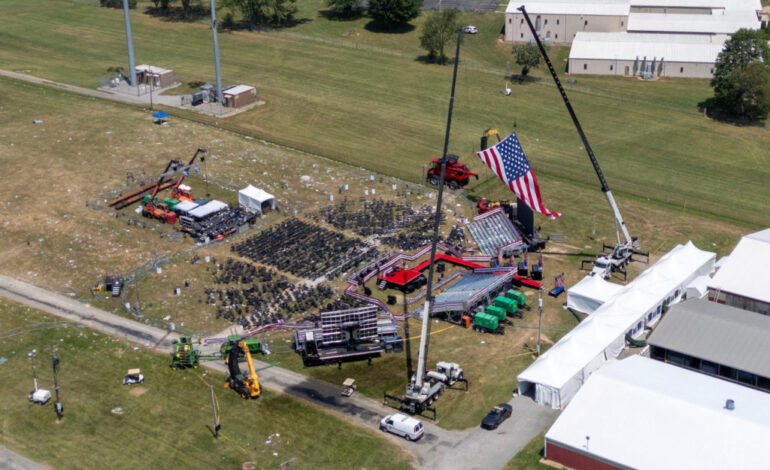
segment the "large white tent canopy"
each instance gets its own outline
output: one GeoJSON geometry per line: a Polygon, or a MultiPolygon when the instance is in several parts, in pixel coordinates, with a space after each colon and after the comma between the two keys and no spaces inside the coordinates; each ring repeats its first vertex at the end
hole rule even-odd
{"type": "Polygon", "coordinates": [[[715,262],[715,253],[702,251],[689,242],[676,247],[619,292],[614,298],[603,304],[518,376],[519,393],[530,395],[540,404],[558,409],[565,406],[592,372],[619,355],[625,346],[625,336],[639,337],[646,326],[657,322],[665,306],[680,301],[687,285],[695,278],[710,273],[715,262]]]}
{"type": "Polygon", "coordinates": [[[589,314],[593,312],[603,304],[611,299],[625,288],[623,286],[609,282],[597,276],[589,276],[585,277],[571,288],[567,290],[567,307],[578,312],[589,314]]]}
{"type": "Polygon", "coordinates": [[[742,237],[726,261],[708,284],[710,290],[724,292],[766,303],[770,303],[770,289],[768,285],[767,272],[770,265],[770,228],[742,237]]]}
{"type": "Polygon", "coordinates": [[[271,194],[250,184],[245,188],[241,189],[239,192],[239,205],[251,211],[261,215],[265,206],[269,207],[271,210],[275,210],[275,197],[271,194]]]}

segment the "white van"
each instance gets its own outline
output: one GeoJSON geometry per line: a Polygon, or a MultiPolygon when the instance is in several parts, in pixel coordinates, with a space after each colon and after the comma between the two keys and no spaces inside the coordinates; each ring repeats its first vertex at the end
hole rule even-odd
{"type": "Polygon", "coordinates": [[[410,441],[416,441],[422,437],[424,433],[423,423],[417,419],[401,414],[394,414],[382,418],[380,422],[380,429],[385,432],[389,432],[401,436],[410,441]]]}

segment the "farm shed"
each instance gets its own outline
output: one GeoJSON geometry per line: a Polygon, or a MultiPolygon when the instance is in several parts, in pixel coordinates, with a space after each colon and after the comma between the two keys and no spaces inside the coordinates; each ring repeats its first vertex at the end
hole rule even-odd
{"type": "Polygon", "coordinates": [[[770,392],[770,362],[766,360],[770,352],[770,317],[705,300],[694,299],[672,306],[647,341],[651,347],[650,358],[698,371],[710,375],[770,392]]]}
{"type": "Polygon", "coordinates": [[[718,55],[729,36],[725,34],[644,34],[579,32],[573,41],[569,56],[569,74],[583,74],[656,77],[657,76],[677,77],[710,78],[718,55]]]}
{"type": "Polygon", "coordinates": [[[615,361],[593,374],[545,435],[545,458],[573,469],[728,469],[766,468],[770,453],[766,444],[770,436],[770,394],[639,356],[633,356],[621,361],[615,361]]]}
{"type": "Polygon", "coordinates": [[[250,184],[245,188],[241,189],[238,194],[239,202],[240,206],[250,211],[261,215],[270,210],[275,210],[276,206],[275,201],[275,197],[271,194],[250,184]]]}
{"type": "Polygon", "coordinates": [[[611,300],[602,305],[561,339],[518,376],[518,381],[520,393],[532,396],[537,403],[558,409],[566,406],[588,377],[607,362],[616,359],[624,349],[627,336],[638,338],[644,332],[644,327],[655,324],[668,306],[679,301],[683,295],[686,286],[696,277],[711,272],[716,254],[700,250],[689,241],[686,245],[678,245],[628,285],[611,300]]]}
{"type": "Polygon", "coordinates": [[[136,67],[137,81],[144,84],[151,85],[155,88],[162,88],[170,86],[174,84],[176,80],[173,70],[166,69],[144,64],[136,67]]]}
{"type": "Polygon", "coordinates": [[[254,87],[245,85],[237,85],[224,89],[222,92],[225,107],[232,107],[236,108],[244,106],[257,101],[256,90],[254,87]]]}

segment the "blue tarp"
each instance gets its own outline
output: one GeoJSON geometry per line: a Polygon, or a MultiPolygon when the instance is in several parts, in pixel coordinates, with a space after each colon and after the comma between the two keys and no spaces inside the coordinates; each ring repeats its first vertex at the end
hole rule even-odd
{"type": "Polygon", "coordinates": [[[165,112],[158,112],[154,114],[153,113],[152,117],[160,119],[165,118],[169,116],[169,114],[165,112]]]}

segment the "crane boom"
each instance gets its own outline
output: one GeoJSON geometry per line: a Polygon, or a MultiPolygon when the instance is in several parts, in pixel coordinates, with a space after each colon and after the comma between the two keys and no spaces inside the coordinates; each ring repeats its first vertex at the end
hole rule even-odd
{"type": "MultiPolygon", "coordinates": [[[[629,247],[634,246],[634,241],[630,235],[617,205],[592,149],[575,113],[563,87],[560,82],[551,62],[535,28],[526,11],[524,5],[518,8],[523,15],[545,61],[570,115],[601,184],[603,192],[611,208],[616,223],[622,232],[626,243],[629,247]]],[[[620,237],[618,234],[618,243],[620,244],[620,237]]]]}
{"type": "Polygon", "coordinates": [[[462,31],[458,31],[456,51],[451,90],[447,123],[442,157],[440,161],[441,166],[440,171],[438,187],[437,203],[434,221],[432,242],[430,254],[430,262],[427,283],[426,301],[424,306],[421,330],[418,363],[415,379],[415,389],[420,390],[423,386],[427,357],[430,332],[430,305],[433,300],[432,295],[434,269],[441,213],[442,198],[447,164],[447,156],[450,133],[458,65],[462,31]]]}

